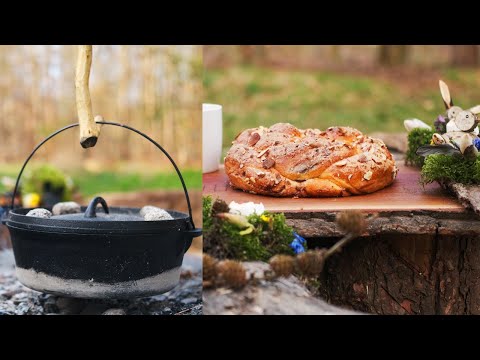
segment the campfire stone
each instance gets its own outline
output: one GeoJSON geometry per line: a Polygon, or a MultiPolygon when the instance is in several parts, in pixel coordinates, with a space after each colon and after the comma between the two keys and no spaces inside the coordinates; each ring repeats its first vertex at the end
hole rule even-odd
{"type": "Polygon", "coordinates": [[[145,207],[141,209],[140,214],[143,216],[145,221],[149,221],[168,220],[173,220],[173,218],[168,212],[163,209],[157,207],[149,206],[145,206],[145,207]]]}
{"type": "Polygon", "coordinates": [[[68,202],[61,202],[54,205],[52,211],[53,215],[73,214],[82,212],[81,211],[81,207],[78,203],[72,201],[68,202]]]}
{"type": "Polygon", "coordinates": [[[52,214],[49,210],[42,208],[37,208],[32,210],[31,210],[25,215],[28,216],[43,218],[49,218],[53,215],[52,214]]]}
{"type": "Polygon", "coordinates": [[[103,315],[126,315],[126,314],[125,310],[117,308],[111,308],[113,309],[109,309],[102,314],[103,315]]]}
{"type": "Polygon", "coordinates": [[[157,209],[159,209],[160,208],[153,206],[149,205],[145,205],[147,206],[142,207],[139,213],[140,213],[140,214],[143,218],[147,212],[153,211],[157,209]]]}
{"type": "Polygon", "coordinates": [[[84,307],[84,300],[82,299],[74,298],[58,297],[56,301],[56,305],[61,313],[68,315],[73,314],[79,314],[82,310],[84,307]]]}

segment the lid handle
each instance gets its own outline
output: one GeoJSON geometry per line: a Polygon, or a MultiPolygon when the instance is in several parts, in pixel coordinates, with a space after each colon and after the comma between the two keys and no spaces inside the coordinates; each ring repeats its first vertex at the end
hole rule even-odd
{"type": "Polygon", "coordinates": [[[101,204],[103,209],[106,214],[109,214],[109,210],[108,206],[104,198],[98,196],[93,199],[92,200],[86,210],[84,216],[86,218],[95,218],[96,216],[96,209],[98,204],[101,204]]]}

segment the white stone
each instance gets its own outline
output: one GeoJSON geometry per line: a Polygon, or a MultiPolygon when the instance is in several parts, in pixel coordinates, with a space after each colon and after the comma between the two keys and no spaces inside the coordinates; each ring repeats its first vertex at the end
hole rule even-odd
{"type": "Polygon", "coordinates": [[[53,215],[73,214],[82,212],[81,211],[81,207],[78,203],[71,201],[67,202],[62,202],[58,203],[53,206],[52,211],[53,215]]]}
{"type": "Polygon", "coordinates": [[[27,216],[43,218],[49,218],[53,215],[52,214],[49,210],[42,208],[38,208],[31,210],[25,215],[27,216]]]}
{"type": "Polygon", "coordinates": [[[404,120],[404,125],[407,131],[410,132],[414,129],[417,128],[423,128],[431,130],[433,128],[419,119],[414,118],[412,119],[408,119],[404,120]]]}
{"type": "Polygon", "coordinates": [[[173,220],[173,218],[166,210],[159,208],[151,206],[150,207],[142,212],[143,211],[139,212],[142,214],[143,212],[143,217],[145,221],[150,221],[169,220],[173,220]]]}

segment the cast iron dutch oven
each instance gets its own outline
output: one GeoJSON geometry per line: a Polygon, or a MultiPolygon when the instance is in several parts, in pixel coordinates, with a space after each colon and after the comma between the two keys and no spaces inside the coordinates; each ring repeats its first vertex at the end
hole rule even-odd
{"type": "MultiPolygon", "coordinates": [[[[17,277],[24,285],[38,291],[66,296],[86,298],[127,298],[151,296],[169,291],[178,284],[184,254],[190,246],[194,237],[201,236],[202,230],[195,227],[188,192],[181,173],[170,155],[158,144],[148,136],[128,126],[116,123],[102,121],[98,124],[122,127],[135,132],[147,139],[163,152],[172,163],[181,181],[188,205],[188,214],[171,210],[167,210],[174,220],[144,221],[139,208],[109,207],[103,198],[99,197],[93,199],[88,207],[82,207],[82,213],[61,215],[44,218],[25,216],[30,209],[13,209],[13,200],[10,212],[3,221],[10,231],[16,265],[17,277]],[[98,204],[102,204],[102,209],[96,210],[98,204]]],[[[78,126],[78,124],[71,124],[50,135],[38,145],[26,160],[18,176],[13,196],[15,197],[20,178],[29,160],[42,145],[56,135],[68,129],[78,126]]]]}

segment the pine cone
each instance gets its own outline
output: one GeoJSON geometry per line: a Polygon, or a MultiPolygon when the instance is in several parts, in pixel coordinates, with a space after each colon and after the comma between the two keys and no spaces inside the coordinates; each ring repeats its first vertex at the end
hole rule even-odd
{"type": "Polygon", "coordinates": [[[215,279],[217,275],[217,271],[216,267],[217,263],[217,260],[211,256],[207,254],[203,254],[203,280],[206,281],[210,282],[214,282],[215,279]]]}
{"type": "Polygon", "coordinates": [[[240,262],[232,260],[225,260],[218,263],[217,268],[218,273],[221,277],[222,285],[232,288],[236,289],[244,287],[247,283],[247,275],[245,270],[243,266],[240,262]]]}
{"type": "Polygon", "coordinates": [[[337,214],[336,221],[337,225],[344,231],[347,233],[351,233],[358,236],[362,234],[366,229],[366,223],[364,215],[360,211],[354,210],[349,210],[347,211],[341,212],[337,214]]]}
{"type": "Polygon", "coordinates": [[[300,254],[296,256],[296,266],[299,273],[304,276],[309,277],[314,277],[320,275],[323,269],[324,265],[324,257],[326,250],[324,249],[319,249],[315,250],[310,250],[306,252],[300,254]]]}
{"type": "Polygon", "coordinates": [[[270,259],[269,263],[271,268],[274,272],[276,276],[282,276],[287,277],[291,275],[294,271],[295,261],[294,257],[287,255],[275,255],[270,259]]]}
{"type": "Polygon", "coordinates": [[[220,199],[216,199],[213,204],[212,207],[212,211],[211,209],[212,216],[214,216],[219,213],[228,213],[230,210],[228,204],[224,201],[220,199]]]}

